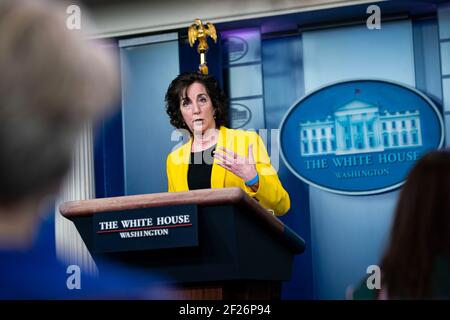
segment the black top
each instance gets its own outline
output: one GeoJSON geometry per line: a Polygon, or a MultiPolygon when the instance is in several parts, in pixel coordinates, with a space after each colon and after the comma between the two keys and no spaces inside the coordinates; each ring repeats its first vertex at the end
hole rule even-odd
{"type": "Polygon", "coordinates": [[[215,144],[209,148],[205,150],[198,152],[191,152],[190,162],[188,170],[188,184],[189,190],[204,189],[211,188],[211,178],[213,159],[214,161],[213,152],[217,146],[215,144]]]}

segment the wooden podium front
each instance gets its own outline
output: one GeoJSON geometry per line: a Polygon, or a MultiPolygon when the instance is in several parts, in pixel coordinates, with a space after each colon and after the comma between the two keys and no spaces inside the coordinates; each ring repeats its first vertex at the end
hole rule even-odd
{"type": "Polygon", "coordinates": [[[105,257],[143,268],[154,273],[166,275],[175,285],[173,296],[180,299],[280,299],[281,282],[290,280],[294,255],[304,252],[305,242],[277,218],[239,188],[226,188],[224,189],[209,189],[184,192],[150,194],[67,202],[60,206],[60,212],[74,223],[94,259],[105,257]],[[142,250],[115,251],[114,245],[108,252],[97,252],[95,241],[95,224],[99,217],[114,213],[123,219],[136,212],[157,209],[161,211],[183,205],[195,205],[197,211],[196,216],[198,243],[191,246],[150,249],[142,250]]]}

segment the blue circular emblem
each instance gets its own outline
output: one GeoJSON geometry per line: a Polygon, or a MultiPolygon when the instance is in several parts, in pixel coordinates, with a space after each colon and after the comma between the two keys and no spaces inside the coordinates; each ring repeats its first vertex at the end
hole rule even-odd
{"type": "Polygon", "coordinates": [[[248,44],[243,38],[236,36],[229,36],[223,40],[223,46],[227,49],[223,51],[228,54],[226,63],[232,63],[237,61],[244,57],[247,54],[248,50],[248,44]]]}
{"type": "Polygon", "coordinates": [[[364,195],[380,193],[395,189],[402,185],[410,169],[421,156],[429,150],[442,148],[444,137],[443,121],[439,110],[432,101],[416,89],[397,83],[379,80],[349,80],[322,87],[301,99],[290,108],[281,123],[280,136],[281,155],[289,170],[300,179],[313,186],[335,193],[353,195],[364,195]]]}
{"type": "Polygon", "coordinates": [[[243,127],[250,122],[252,114],[250,109],[246,106],[240,103],[232,103],[230,106],[230,118],[234,129],[242,128],[243,127]]]}

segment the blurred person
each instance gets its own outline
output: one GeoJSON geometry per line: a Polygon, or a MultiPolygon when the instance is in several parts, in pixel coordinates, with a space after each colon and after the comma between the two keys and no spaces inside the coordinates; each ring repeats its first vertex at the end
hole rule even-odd
{"type": "Polygon", "coordinates": [[[168,192],[174,192],[210,188],[239,187],[245,191],[249,196],[258,200],[262,206],[278,215],[284,215],[290,208],[290,197],[282,185],[275,170],[272,166],[262,139],[256,132],[230,129],[225,126],[227,117],[225,96],[214,77],[194,72],[178,75],[170,84],[166,94],[166,111],[170,118],[170,122],[175,128],[188,130],[190,135],[189,141],[168,155],[166,164],[168,183],[168,192]]]}
{"type": "Polygon", "coordinates": [[[149,291],[147,285],[160,278],[113,266],[100,270],[100,278],[89,278],[82,273],[81,290],[69,290],[66,282],[69,276],[66,271],[66,267],[56,261],[55,253],[42,248],[38,250],[34,247],[35,239],[43,215],[50,210],[63,178],[69,168],[75,143],[84,121],[94,121],[103,116],[118,96],[118,73],[115,59],[102,49],[84,40],[82,34],[66,29],[66,8],[47,1],[1,0],[0,5],[0,226],[0,299],[135,298],[166,298],[164,291],[157,293],[149,291]]]}
{"type": "Polygon", "coordinates": [[[381,290],[368,290],[365,280],[353,292],[353,299],[450,299],[450,198],[448,194],[450,187],[450,150],[430,152],[421,158],[410,172],[401,192],[397,206],[388,245],[381,263],[381,290]]]}

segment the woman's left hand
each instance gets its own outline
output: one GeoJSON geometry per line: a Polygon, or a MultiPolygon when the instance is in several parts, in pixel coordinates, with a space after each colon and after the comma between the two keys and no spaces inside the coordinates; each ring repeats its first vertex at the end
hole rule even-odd
{"type": "Polygon", "coordinates": [[[214,155],[217,164],[224,168],[233,173],[244,180],[244,182],[253,179],[257,174],[255,163],[253,156],[253,146],[251,143],[248,148],[248,157],[244,157],[239,155],[228,148],[220,147],[217,148],[214,155]]]}

